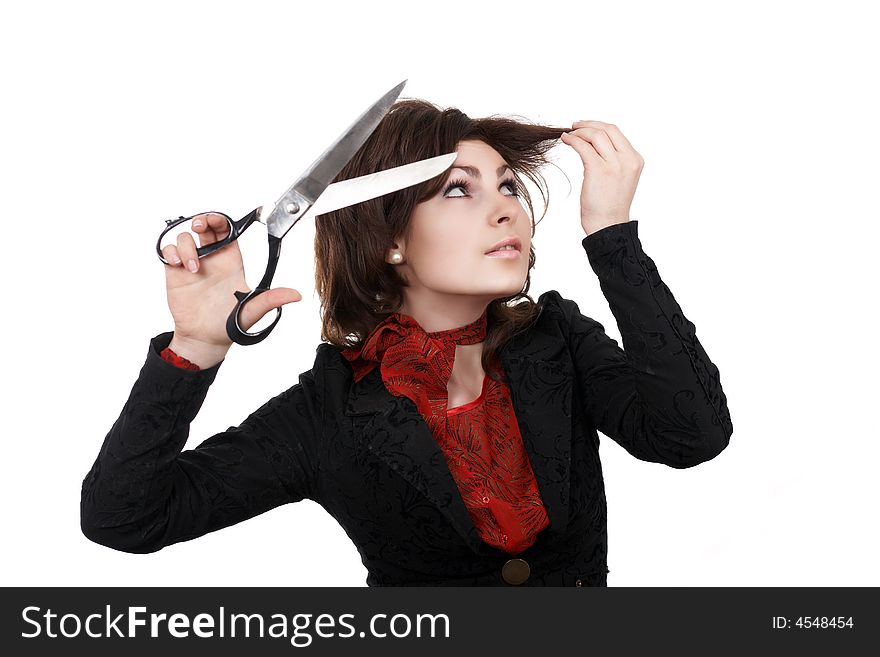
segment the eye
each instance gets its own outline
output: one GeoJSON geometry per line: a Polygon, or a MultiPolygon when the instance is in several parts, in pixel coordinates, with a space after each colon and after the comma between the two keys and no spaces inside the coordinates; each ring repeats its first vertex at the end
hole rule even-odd
{"type": "MultiPolygon", "coordinates": [[[[470,189],[468,182],[465,180],[461,179],[451,181],[446,187],[443,192],[443,196],[448,196],[449,192],[455,189],[461,189],[465,192],[464,196],[466,196],[470,189]]],[[[453,196],[450,198],[460,198],[463,196],[453,196]]]]}
{"type": "MultiPolygon", "coordinates": [[[[450,181],[443,191],[443,196],[450,198],[462,198],[468,195],[470,191],[470,185],[468,181],[463,179],[450,181]],[[463,190],[464,194],[451,196],[450,197],[449,192],[456,189],[463,190]]],[[[509,179],[504,181],[503,181],[500,187],[509,189],[509,196],[519,196],[515,179],[509,179]]]]}

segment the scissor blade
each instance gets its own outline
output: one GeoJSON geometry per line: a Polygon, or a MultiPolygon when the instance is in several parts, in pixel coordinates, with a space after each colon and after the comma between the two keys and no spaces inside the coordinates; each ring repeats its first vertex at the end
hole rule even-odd
{"type": "Polygon", "coordinates": [[[330,212],[391,193],[431,179],[446,171],[456,159],[458,153],[454,152],[401,166],[331,184],[310,208],[301,218],[312,217],[330,212]]]}
{"type": "MultiPolygon", "coordinates": [[[[375,129],[396,100],[406,83],[406,79],[385,94],[361,115],[307,170],[301,177],[304,180],[308,179],[315,185],[321,186],[317,196],[310,200],[314,202],[317,198],[339,173],[344,166],[353,156],[375,129]]],[[[307,195],[301,188],[300,192],[307,195]]]]}
{"type": "Polygon", "coordinates": [[[341,170],[368,138],[397,99],[407,81],[405,80],[386,93],[374,103],[338,137],[336,141],[320,156],[309,167],[277,201],[273,210],[267,219],[267,228],[270,233],[281,239],[302,216],[300,208],[313,204],[324,192],[341,170]]]}

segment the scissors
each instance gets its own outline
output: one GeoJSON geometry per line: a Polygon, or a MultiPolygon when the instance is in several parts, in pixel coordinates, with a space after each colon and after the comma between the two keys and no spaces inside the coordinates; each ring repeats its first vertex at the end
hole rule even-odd
{"type": "MultiPolygon", "coordinates": [[[[441,174],[451,166],[457,156],[454,152],[359,177],[330,184],[375,129],[396,100],[408,80],[404,80],[374,103],[320,156],[310,166],[284,193],[272,207],[260,206],[236,222],[223,212],[213,212],[227,218],[229,235],[222,240],[197,248],[198,257],[202,258],[226,246],[236,239],[254,222],[264,223],[267,227],[269,246],[269,258],[265,273],[256,288],[249,292],[235,291],[237,304],[228,317],[226,325],[227,334],[233,342],[243,345],[253,345],[265,339],[278,323],[282,308],[276,308],[276,316],[271,325],[259,332],[248,332],[241,328],[240,317],[243,306],[249,301],[270,288],[280,254],[281,240],[294,225],[303,218],[316,216],[384,195],[428,180],[441,174]]],[[[157,241],[156,250],[160,260],[167,265],[161,249],[162,238],[172,229],[192,219],[195,215],[166,221],[167,226],[157,241]]]]}

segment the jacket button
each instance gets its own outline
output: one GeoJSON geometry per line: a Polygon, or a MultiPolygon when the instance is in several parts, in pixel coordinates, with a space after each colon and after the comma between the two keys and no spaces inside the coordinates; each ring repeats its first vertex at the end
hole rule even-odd
{"type": "Polygon", "coordinates": [[[528,578],[530,574],[530,566],[524,559],[515,558],[507,561],[502,568],[502,577],[506,583],[513,585],[519,585],[525,582],[528,578]]]}
{"type": "Polygon", "coordinates": [[[575,583],[575,586],[580,587],[584,586],[581,579],[577,579],[575,583]]]}

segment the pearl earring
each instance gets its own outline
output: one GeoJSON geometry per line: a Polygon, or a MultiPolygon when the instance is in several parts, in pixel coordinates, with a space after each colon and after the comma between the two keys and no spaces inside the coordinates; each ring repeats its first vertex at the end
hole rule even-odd
{"type": "Polygon", "coordinates": [[[395,252],[391,257],[391,261],[395,264],[399,264],[403,261],[403,257],[401,253],[397,252],[395,252]]]}

